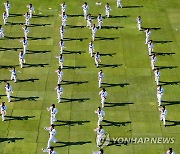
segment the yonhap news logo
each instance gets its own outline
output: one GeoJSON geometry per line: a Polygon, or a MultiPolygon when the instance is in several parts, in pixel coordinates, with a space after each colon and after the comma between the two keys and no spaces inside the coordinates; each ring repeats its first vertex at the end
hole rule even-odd
{"type": "Polygon", "coordinates": [[[174,144],[175,142],[175,137],[110,137],[109,133],[107,131],[103,136],[101,141],[101,145],[100,148],[103,148],[109,145],[119,145],[136,144],[174,144]]]}

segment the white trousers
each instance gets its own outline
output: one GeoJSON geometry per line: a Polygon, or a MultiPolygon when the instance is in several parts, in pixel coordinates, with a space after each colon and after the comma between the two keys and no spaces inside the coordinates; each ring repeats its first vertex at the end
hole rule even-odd
{"type": "Polygon", "coordinates": [[[56,138],[54,137],[50,137],[48,141],[47,147],[49,148],[51,144],[52,140],[54,143],[57,142],[56,138]]]}
{"type": "Polygon", "coordinates": [[[98,59],[97,61],[95,57],[95,63],[98,68],[99,66],[99,62],[98,59]]]}
{"type": "Polygon", "coordinates": [[[94,49],[89,47],[89,52],[91,55],[91,57],[93,57],[94,49]]]}
{"type": "Polygon", "coordinates": [[[109,18],[110,14],[110,11],[108,10],[107,9],[105,13],[108,18],[109,18]]]}
{"type": "Polygon", "coordinates": [[[141,28],[141,23],[138,23],[138,29],[140,32],[141,28]]]}
{"type": "Polygon", "coordinates": [[[147,44],[149,40],[149,34],[146,38],[146,42],[145,43],[147,44]]]}
{"type": "Polygon", "coordinates": [[[98,24],[98,28],[101,29],[102,25],[101,27],[102,21],[99,21],[98,24]]]}
{"type": "Polygon", "coordinates": [[[7,18],[3,19],[4,21],[4,26],[7,22],[7,18]]]}
{"type": "Polygon", "coordinates": [[[23,68],[23,66],[24,60],[19,58],[19,63],[21,68],[23,68]]]}
{"type": "Polygon", "coordinates": [[[63,62],[60,62],[59,60],[59,65],[61,68],[62,70],[63,68],[63,62]]]}
{"type": "Polygon", "coordinates": [[[95,33],[92,33],[92,39],[94,42],[95,38],[95,33]]]}
{"type": "Polygon", "coordinates": [[[32,17],[32,12],[34,11],[30,10],[29,9],[30,17],[31,19],[32,17]]]}
{"type": "Polygon", "coordinates": [[[64,39],[64,33],[60,32],[61,38],[62,39],[64,39]]]}
{"type": "Polygon", "coordinates": [[[59,104],[61,102],[61,98],[62,92],[58,93],[57,92],[57,97],[59,104]]]}
{"type": "Polygon", "coordinates": [[[50,121],[51,125],[54,124],[54,123],[56,120],[55,114],[51,115],[50,121]]]}
{"type": "Polygon", "coordinates": [[[28,45],[23,45],[23,54],[25,55],[26,54],[27,46],[28,45]]]}
{"type": "Polygon", "coordinates": [[[155,62],[151,60],[151,65],[153,71],[155,67],[155,62]]]}
{"type": "Polygon", "coordinates": [[[104,108],[105,98],[103,97],[101,97],[101,100],[102,108],[104,108]]]}
{"type": "Polygon", "coordinates": [[[99,134],[96,139],[97,146],[98,148],[101,144],[101,142],[102,138],[99,134]]]}
{"type": "Polygon", "coordinates": [[[84,18],[86,21],[87,15],[87,10],[83,10],[84,14],[84,18]]]}
{"type": "Polygon", "coordinates": [[[1,111],[2,122],[3,121],[5,120],[6,111],[1,111]]]}
{"type": "Polygon", "coordinates": [[[6,10],[7,17],[9,17],[9,9],[7,7],[6,10]]]}
{"type": "Polygon", "coordinates": [[[155,76],[155,79],[156,85],[159,85],[159,76],[155,76]]]}
{"type": "Polygon", "coordinates": [[[150,46],[148,49],[149,56],[150,55],[151,55],[153,50],[150,46]]]}
{"type": "Polygon", "coordinates": [[[99,89],[101,87],[102,79],[103,78],[99,78],[98,83],[99,81],[99,89]]]}
{"type": "Polygon", "coordinates": [[[11,80],[14,80],[15,83],[17,81],[16,76],[16,75],[11,74],[11,80]]]}
{"type": "Polygon", "coordinates": [[[29,19],[25,19],[25,24],[28,25],[30,24],[29,19]]]}
{"type": "Polygon", "coordinates": [[[29,33],[24,32],[24,35],[27,40],[28,34],[29,33]]]}
{"type": "Polygon", "coordinates": [[[88,20],[87,21],[87,27],[91,27],[92,26],[92,22],[88,20]]]}
{"type": "Polygon", "coordinates": [[[11,102],[11,92],[8,92],[6,91],[7,96],[8,100],[8,102],[11,102]]]}
{"type": "Polygon", "coordinates": [[[163,125],[166,125],[166,116],[164,115],[160,115],[160,120],[163,121],[163,125]]]}
{"type": "Polygon", "coordinates": [[[103,122],[103,117],[98,117],[98,121],[97,125],[99,126],[101,122],[102,120],[103,122]]]}
{"type": "Polygon", "coordinates": [[[118,9],[120,6],[122,9],[122,5],[120,1],[117,1],[117,5],[118,9]]]}
{"type": "Polygon", "coordinates": [[[65,28],[66,24],[66,20],[62,20],[62,26],[64,26],[65,28]]]}
{"type": "Polygon", "coordinates": [[[157,94],[158,103],[159,107],[161,105],[162,95],[164,94],[157,94]]]}
{"type": "Polygon", "coordinates": [[[58,83],[59,85],[62,81],[62,76],[60,76],[62,75],[58,76],[58,83]]]}

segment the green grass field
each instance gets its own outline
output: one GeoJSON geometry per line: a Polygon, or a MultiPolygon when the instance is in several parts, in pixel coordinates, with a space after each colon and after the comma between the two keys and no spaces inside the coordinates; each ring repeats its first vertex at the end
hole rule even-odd
{"type": "MultiPolygon", "coordinates": [[[[58,60],[54,57],[59,54],[59,47],[58,43],[60,39],[59,28],[61,24],[60,11],[60,0],[28,0],[24,1],[18,0],[11,0],[11,15],[8,19],[8,24],[4,26],[6,38],[0,39],[0,101],[7,101],[4,87],[6,81],[9,81],[13,88],[14,93],[11,103],[5,103],[8,107],[6,121],[0,123],[0,154],[42,154],[42,148],[46,147],[48,139],[48,132],[42,128],[49,126],[50,122],[50,116],[46,109],[54,102],[59,110],[56,125],[58,143],[51,143],[59,154],[80,154],[85,153],[89,154],[96,150],[95,134],[93,130],[97,125],[97,116],[94,112],[100,104],[100,98],[98,94],[100,90],[98,87],[97,76],[99,69],[103,69],[105,76],[103,85],[109,94],[105,106],[106,117],[103,123],[104,130],[109,133],[111,139],[118,137],[174,137],[175,143],[161,143],[157,144],[147,143],[124,143],[120,144],[112,142],[104,149],[106,154],[163,154],[169,147],[173,148],[176,154],[180,153],[180,90],[179,86],[180,78],[179,62],[180,58],[179,50],[180,46],[180,1],[174,0],[133,0],[123,1],[124,9],[116,8],[116,0],[108,0],[112,10],[111,12],[112,18],[103,20],[103,29],[97,31],[97,38],[94,43],[96,51],[100,51],[102,63],[101,68],[96,68],[94,64],[94,60],[88,53],[88,44],[91,39],[91,31],[85,27],[80,26],[86,26],[81,6],[85,1],[78,0],[66,1],[68,18],[65,36],[65,43],[64,62],[65,68],[63,69],[64,75],[62,85],[64,90],[62,103],[57,103],[55,87],[57,83],[57,75],[54,71],[58,68],[58,60]],[[165,91],[163,98],[163,104],[166,105],[168,113],[167,118],[167,127],[164,127],[162,123],[159,119],[159,113],[157,105],[156,90],[156,85],[154,81],[154,75],[151,70],[150,61],[145,43],[145,33],[137,31],[136,17],[140,15],[142,18],[144,28],[151,28],[151,39],[157,41],[154,48],[158,58],[157,65],[160,69],[161,75],[160,79],[165,91]],[[18,54],[22,47],[19,39],[24,36],[21,26],[25,21],[23,15],[27,10],[26,5],[31,2],[34,5],[37,16],[31,19],[28,51],[26,57],[26,63],[25,68],[21,69],[18,64],[18,54]],[[16,65],[16,69],[21,72],[18,76],[18,83],[11,82],[9,69],[16,65]],[[112,27],[118,27],[118,30],[112,27]]],[[[89,11],[93,16],[97,16],[100,12],[104,17],[105,12],[104,6],[107,1],[103,0],[101,6],[94,5],[96,1],[87,0],[89,7],[89,11]]],[[[0,15],[4,10],[3,1],[0,2],[0,15]]],[[[4,24],[1,16],[0,24],[4,24]]],[[[98,22],[95,18],[93,23],[98,22]]]]}

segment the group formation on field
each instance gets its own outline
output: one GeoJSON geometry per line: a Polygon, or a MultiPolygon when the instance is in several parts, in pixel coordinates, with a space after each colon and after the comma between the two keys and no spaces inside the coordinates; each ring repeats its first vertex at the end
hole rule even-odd
{"type": "MultiPolygon", "coordinates": [[[[150,57],[152,71],[154,71],[155,80],[157,87],[157,100],[160,113],[160,120],[162,120],[165,127],[166,125],[166,119],[167,111],[164,105],[162,105],[162,97],[164,93],[164,90],[160,84],[159,85],[160,72],[159,68],[155,65],[157,60],[156,55],[153,49],[154,48],[154,44],[150,37],[152,33],[149,28],[146,29],[142,28],[142,21],[141,16],[138,16],[136,20],[137,22],[137,26],[139,31],[144,31],[146,36],[145,40],[145,44],[147,45],[148,56],[150,57]]],[[[98,119],[97,124],[97,128],[93,130],[96,134],[96,144],[100,151],[94,151],[93,154],[104,154],[104,150],[102,149],[105,138],[105,130],[101,124],[103,121],[105,115],[105,111],[103,110],[105,102],[107,98],[108,94],[106,90],[102,85],[105,74],[101,68],[97,74],[98,81],[97,86],[102,89],[99,92],[101,103],[100,101],[101,106],[98,106],[96,111],[95,109],[95,114],[97,114],[98,119]]],[[[66,13],[66,6],[65,2],[60,4],[61,10],[60,17],[62,20],[62,24],[59,29],[60,35],[60,40],[59,44],[60,50],[59,55],[53,57],[58,59],[59,65],[55,73],[57,73],[57,86],[54,90],[56,91],[57,95],[57,102],[61,104],[61,100],[63,93],[63,89],[60,82],[63,82],[63,66],[64,60],[63,53],[65,46],[64,39],[66,24],[68,17],[66,13]]],[[[88,45],[90,57],[94,58],[96,68],[100,68],[99,64],[101,63],[100,53],[95,51],[94,41],[96,41],[96,32],[101,30],[103,22],[103,18],[102,14],[97,14],[97,25],[93,24],[91,15],[89,12],[90,9],[86,1],[82,6],[82,9],[84,14],[84,18],[87,22],[87,28],[91,29],[92,35],[92,39],[88,45]]],[[[25,62],[25,56],[27,51],[28,43],[28,37],[30,21],[34,14],[35,10],[32,4],[27,5],[28,11],[24,15],[25,19],[25,23],[22,29],[24,32],[24,36],[21,41],[23,48],[23,50],[19,52],[19,64],[21,69],[23,69],[25,62]]],[[[50,127],[44,127],[45,130],[49,131],[49,138],[47,144],[47,148],[41,149],[45,152],[48,152],[50,154],[58,154],[51,145],[51,141],[52,142],[58,143],[58,140],[55,138],[56,132],[54,123],[57,121],[56,117],[58,110],[55,104],[53,104],[47,108],[47,111],[50,111],[50,127]]],[[[3,15],[4,27],[7,23],[11,6],[8,1],[4,3],[5,9],[3,15]]],[[[9,82],[5,84],[5,89],[7,96],[7,101],[11,103],[11,93],[13,93],[12,87],[9,82]]],[[[21,73],[21,71],[17,71],[15,67],[10,70],[11,74],[10,79],[14,81],[15,84],[18,80],[17,77],[17,73],[21,73]]],[[[0,106],[2,117],[2,121],[5,121],[7,107],[3,101],[0,106]]],[[[105,8],[105,18],[110,18],[111,7],[110,7],[109,3],[106,3],[105,8]]],[[[0,25],[0,38],[7,37],[4,33],[4,29],[2,25],[0,25]]],[[[123,8],[121,0],[117,0],[117,8],[123,8]]],[[[172,148],[169,148],[166,154],[174,154],[172,148]]],[[[97,2],[96,5],[102,5],[102,2],[97,2]]]]}

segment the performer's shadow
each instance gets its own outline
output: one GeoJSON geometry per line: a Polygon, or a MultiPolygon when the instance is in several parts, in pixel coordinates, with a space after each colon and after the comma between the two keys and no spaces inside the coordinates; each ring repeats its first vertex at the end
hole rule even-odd
{"type": "Polygon", "coordinates": [[[32,97],[34,96],[28,97],[20,97],[12,96],[10,97],[16,99],[11,101],[14,102],[27,100],[30,101],[38,101],[36,100],[40,97],[32,97]]]}
{"type": "Polygon", "coordinates": [[[103,120],[104,123],[106,123],[106,124],[102,124],[102,126],[116,126],[118,127],[123,126],[127,126],[125,125],[132,123],[130,121],[124,122],[116,122],[107,120],[103,120]]]}
{"type": "Polygon", "coordinates": [[[135,103],[128,103],[130,102],[124,103],[115,103],[109,102],[111,103],[105,102],[105,107],[119,107],[117,106],[121,107],[119,106],[131,105],[135,103]]]}
{"type": "Polygon", "coordinates": [[[89,121],[68,121],[58,120],[56,121],[61,123],[59,124],[54,125],[57,126],[70,126],[81,125],[85,125],[83,124],[91,122],[89,121]]]}
{"type": "Polygon", "coordinates": [[[84,102],[91,99],[89,98],[62,98],[62,103],[71,102],[81,102],[79,103],[84,102]]]}
{"type": "Polygon", "coordinates": [[[0,138],[0,143],[3,142],[9,141],[8,142],[8,143],[17,141],[18,140],[23,140],[25,138],[0,138]]]}
{"type": "Polygon", "coordinates": [[[53,146],[56,148],[61,147],[74,146],[82,145],[90,143],[93,143],[90,141],[86,141],[72,142],[63,142],[60,141],[56,143],[59,143],[64,144],[59,146],[53,146]]]}
{"type": "Polygon", "coordinates": [[[119,86],[120,87],[124,87],[129,85],[129,83],[119,83],[121,84],[117,83],[102,83],[103,86],[101,87],[114,87],[119,86]]]}
{"type": "Polygon", "coordinates": [[[176,126],[180,125],[180,121],[167,120],[165,121],[172,124],[166,124],[166,126],[176,126]]]}
{"type": "Polygon", "coordinates": [[[6,118],[9,118],[4,121],[18,120],[28,120],[35,117],[36,116],[6,116],[6,118]]]}

